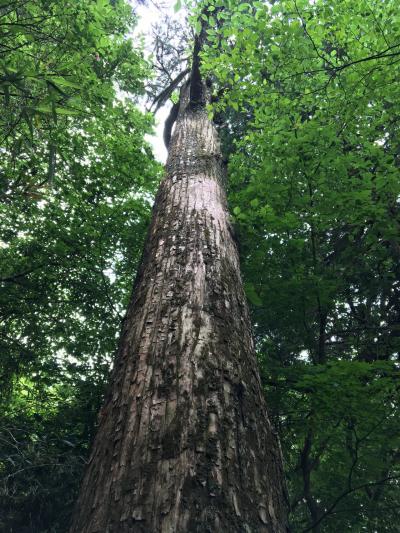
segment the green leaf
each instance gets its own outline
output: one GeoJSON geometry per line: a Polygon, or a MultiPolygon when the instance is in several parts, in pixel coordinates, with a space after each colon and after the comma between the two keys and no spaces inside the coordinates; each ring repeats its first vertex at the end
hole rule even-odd
{"type": "Polygon", "coordinates": [[[48,79],[57,85],[63,87],[68,87],[76,89],[80,89],[80,85],[77,83],[65,78],[58,76],[53,76],[49,78],[48,79]]]}
{"type": "Polygon", "coordinates": [[[262,305],[263,303],[261,299],[257,293],[253,284],[251,283],[244,283],[244,289],[247,297],[250,302],[254,305],[258,307],[262,305]]]}

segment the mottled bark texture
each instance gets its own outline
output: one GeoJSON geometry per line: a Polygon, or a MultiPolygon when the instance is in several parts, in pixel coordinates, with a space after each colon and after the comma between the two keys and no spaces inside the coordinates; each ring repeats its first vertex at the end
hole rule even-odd
{"type": "Polygon", "coordinates": [[[248,310],[241,282],[238,254],[233,238],[222,180],[221,156],[217,133],[202,106],[190,106],[183,102],[171,141],[166,176],[160,186],[142,262],[125,322],[109,394],[100,415],[99,425],[71,531],[80,533],[169,532],[254,532],[277,533],[286,532],[286,504],[279,444],[268,419],[256,363],[248,310]]]}

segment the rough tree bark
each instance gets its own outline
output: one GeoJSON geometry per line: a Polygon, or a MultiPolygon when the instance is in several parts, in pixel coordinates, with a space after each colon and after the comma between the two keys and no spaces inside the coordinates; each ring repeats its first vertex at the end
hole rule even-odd
{"type": "Polygon", "coordinates": [[[75,533],[112,532],[252,532],[279,533],[287,531],[285,494],[279,443],[268,419],[256,363],[248,310],[241,282],[238,253],[233,238],[223,184],[220,148],[217,133],[203,106],[187,89],[181,103],[177,121],[170,145],[165,177],[160,185],[142,261],[125,321],[109,393],[99,418],[99,425],[80,495],[71,532],[75,533]]]}

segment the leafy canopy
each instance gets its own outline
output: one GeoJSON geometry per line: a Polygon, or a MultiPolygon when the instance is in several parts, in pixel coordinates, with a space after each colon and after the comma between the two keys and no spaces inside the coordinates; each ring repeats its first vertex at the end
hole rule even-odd
{"type": "Polygon", "coordinates": [[[159,175],[159,166],[154,162],[144,136],[151,131],[152,119],[138,110],[136,103],[144,88],[144,82],[149,70],[139,47],[126,35],[132,31],[135,20],[131,7],[123,1],[86,0],[79,2],[61,2],[49,0],[16,0],[0,4],[0,129],[2,158],[0,164],[0,304],[1,308],[0,345],[1,351],[0,374],[1,399],[0,444],[0,529],[18,531],[65,531],[92,433],[120,326],[149,218],[151,200],[159,175]]]}
{"type": "Polygon", "coordinates": [[[261,2],[216,1],[208,2],[208,43],[203,53],[203,72],[214,80],[215,102],[209,110],[220,123],[225,152],[231,157],[228,170],[230,201],[239,236],[246,291],[253,308],[253,318],[269,404],[282,436],[291,499],[293,531],[396,531],[399,467],[398,374],[400,306],[399,233],[399,105],[400,15],[396,1],[285,0],[269,4],[261,2]]]}

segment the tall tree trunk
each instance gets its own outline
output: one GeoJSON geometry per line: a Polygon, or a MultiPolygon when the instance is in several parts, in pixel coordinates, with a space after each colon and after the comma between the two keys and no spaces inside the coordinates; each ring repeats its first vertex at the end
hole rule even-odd
{"type": "Polygon", "coordinates": [[[232,235],[223,184],[220,149],[217,133],[203,106],[190,106],[186,90],[170,146],[166,176],[160,185],[141,266],[138,274],[123,330],[109,394],[100,415],[98,431],[81,491],[71,532],[87,533],[100,532],[249,532],[279,533],[287,531],[286,504],[279,444],[268,419],[256,363],[248,311],[241,281],[238,254],[232,235]]]}

